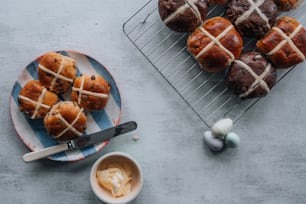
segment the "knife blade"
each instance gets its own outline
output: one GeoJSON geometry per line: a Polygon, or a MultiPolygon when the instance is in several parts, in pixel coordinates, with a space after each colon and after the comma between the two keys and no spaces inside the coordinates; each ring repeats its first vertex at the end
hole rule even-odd
{"type": "Polygon", "coordinates": [[[82,137],[72,140],[66,142],[58,145],[45,148],[32,152],[24,154],[23,157],[23,161],[28,162],[44,158],[57,153],[69,150],[77,149],[91,145],[108,140],[116,136],[124,134],[134,130],[137,128],[137,123],[134,121],[131,121],[112,127],[99,132],[94,133],[90,135],[82,137]]]}

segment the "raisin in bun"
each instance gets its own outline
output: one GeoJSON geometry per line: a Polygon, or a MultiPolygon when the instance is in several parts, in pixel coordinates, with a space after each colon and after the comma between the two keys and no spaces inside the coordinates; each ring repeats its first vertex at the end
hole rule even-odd
{"type": "Polygon", "coordinates": [[[76,65],[75,61],[71,58],[66,56],[64,56],[58,53],[50,52],[51,53],[47,53],[40,58],[38,68],[38,78],[42,85],[43,85],[51,91],[57,93],[62,93],[66,91],[70,88],[73,81],[76,76],[77,71],[76,69],[76,65]]]}
{"type": "Polygon", "coordinates": [[[276,81],[276,72],[272,65],[268,62],[266,58],[258,52],[248,52],[241,55],[239,59],[234,61],[231,66],[228,72],[226,77],[226,81],[228,88],[232,90],[234,94],[236,94],[239,98],[244,99],[259,97],[262,97],[268,94],[270,90],[274,85],[276,81]]]}
{"type": "Polygon", "coordinates": [[[304,61],[306,54],[306,45],[305,47],[306,39],[306,32],[302,25],[295,19],[285,16],[284,16],[279,19],[275,25],[262,39],[258,41],[256,45],[259,51],[265,54],[272,62],[275,68],[288,68],[304,61]]]}
{"type": "Polygon", "coordinates": [[[86,110],[95,111],[102,110],[105,106],[109,97],[110,91],[110,83],[105,80],[102,76],[98,75],[94,75],[82,74],[81,76],[76,78],[75,80],[72,88],[71,99],[77,103],[86,110]]]}
{"type": "Polygon", "coordinates": [[[221,71],[225,69],[237,58],[238,58],[241,52],[243,43],[242,39],[240,35],[231,23],[231,22],[224,18],[220,17],[215,17],[205,21],[200,27],[199,27],[188,37],[187,44],[188,51],[192,54],[199,64],[203,69],[209,72],[217,72],[221,71]]]}
{"type": "Polygon", "coordinates": [[[47,131],[50,136],[59,141],[64,141],[74,139],[82,136],[87,127],[87,119],[84,113],[82,108],[79,107],[76,103],[69,101],[63,101],[54,105],[50,111],[44,119],[44,124],[47,131]]]}
{"type": "Polygon", "coordinates": [[[158,7],[160,16],[165,25],[171,29],[177,32],[191,32],[195,30],[204,20],[207,14],[208,4],[207,0],[158,0],[158,7]]]}
{"type": "Polygon", "coordinates": [[[233,0],[226,6],[225,14],[226,18],[230,20],[236,27],[242,36],[247,37],[261,37],[270,30],[276,19],[278,15],[278,10],[277,6],[273,0],[256,0],[258,1],[250,0],[233,0]]]}
{"type": "Polygon", "coordinates": [[[295,9],[300,6],[303,2],[303,0],[274,0],[275,2],[278,6],[280,11],[288,11],[292,9],[295,9]]]}
{"type": "Polygon", "coordinates": [[[24,112],[24,114],[32,119],[37,119],[44,118],[47,113],[51,108],[52,106],[58,102],[58,96],[54,93],[49,91],[44,87],[42,86],[40,82],[35,80],[32,80],[27,82],[21,90],[21,91],[18,97],[19,108],[21,112],[24,112]]]}

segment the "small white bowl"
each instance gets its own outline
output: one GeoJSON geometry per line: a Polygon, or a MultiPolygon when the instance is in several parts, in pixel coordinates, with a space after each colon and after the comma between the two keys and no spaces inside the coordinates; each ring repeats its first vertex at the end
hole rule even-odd
{"type": "Polygon", "coordinates": [[[131,156],[125,153],[119,152],[113,152],[106,154],[99,158],[94,164],[91,170],[90,177],[90,181],[91,187],[96,196],[102,201],[111,204],[121,204],[128,203],[135,199],[141,190],[143,182],[143,177],[141,168],[137,161],[131,156]],[[126,195],[118,197],[113,197],[110,191],[104,188],[98,183],[97,178],[97,171],[104,169],[109,163],[126,163],[130,165],[132,169],[132,181],[131,186],[132,184],[131,192],[126,195]]]}

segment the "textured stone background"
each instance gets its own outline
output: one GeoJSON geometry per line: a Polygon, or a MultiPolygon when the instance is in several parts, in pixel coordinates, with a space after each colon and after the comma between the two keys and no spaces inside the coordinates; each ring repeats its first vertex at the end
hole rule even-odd
{"type": "Polygon", "coordinates": [[[90,169],[96,159],[105,153],[113,151],[123,151],[135,157],[143,168],[144,182],[143,190],[133,203],[169,203],[173,204],[200,203],[306,203],[306,141],[305,137],[306,105],[306,76],[305,63],[300,65],[275,87],[270,95],[260,101],[236,124],[235,129],[241,136],[241,147],[215,155],[210,152],[203,143],[202,134],[206,127],[196,117],[179,97],[127,39],[122,31],[122,23],[143,4],[143,0],[100,0],[84,1],[80,0],[52,1],[33,1],[1,0],[0,13],[0,128],[0,203],[32,204],[51,203],[100,203],[90,189],[89,178],[90,169]],[[96,58],[109,68],[117,81],[122,93],[123,107],[122,121],[135,120],[140,124],[136,132],[115,139],[101,152],[82,161],[73,163],[58,163],[46,160],[25,164],[22,160],[22,155],[28,151],[15,132],[10,119],[9,106],[10,92],[17,74],[33,59],[45,52],[65,49],[77,50],[96,58]],[[141,138],[136,142],[132,139],[135,134],[141,138]]]}

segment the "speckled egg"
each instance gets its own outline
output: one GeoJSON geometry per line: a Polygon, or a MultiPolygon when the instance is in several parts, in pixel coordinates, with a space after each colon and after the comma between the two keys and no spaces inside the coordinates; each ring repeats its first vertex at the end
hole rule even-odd
{"type": "Polygon", "coordinates": [[[212,133],[212,131],[205,131],[204,134],[204,142],[206,143],[210,150],[217,152],[222,150],[224,146],[224,141],[219,138],[215,137],[212,133]]]}
{"type": "Polygon", "coordinates": [[[225,136],[226,135],[232,130],[233,126],[233,122],[232,120],[228,118],[223,118],[225,119],[222,119],[218,121],[213,125],[211,129],[214,136],[217,137],[224,138],[225,136]]]}
{"type": "Polygon", "coordinates": [[[235,132],[231,132],[227,134],[224,140],[224,142],[226,146],[231,148],[235,148],[239,145],[240,141],[240,139],[238,135],[239,134],[233,133],[235,132]]]}

